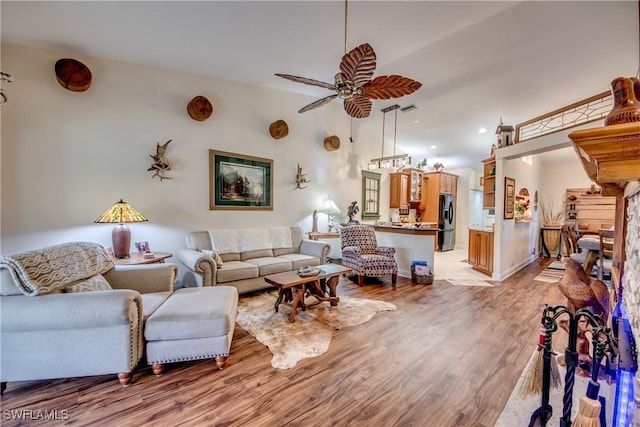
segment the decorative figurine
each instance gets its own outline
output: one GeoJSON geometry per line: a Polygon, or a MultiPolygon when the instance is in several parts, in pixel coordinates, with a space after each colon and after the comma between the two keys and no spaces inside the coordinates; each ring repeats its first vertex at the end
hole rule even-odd
{"type": "Polygon", "coordinates": [[[169,162],[165,155],[166,150],[171,140],[168,140],[165,144],[161,145],[157,142],[156,156],[150,154],[150,157],[155,161],[146,171],[154,171],[152,178],[158,176],[162,182],[163,179],[172,179],[171,177],[167,177],[162,174],[166,171],[171,170],[171,167],[169,162]]]}
{"type": "Polygon", "coordinates": [[[349,220],[347,224],[351,225],[355,224],[359,224],[359,222],[353,219],[355,216],[359,211],[359,209],[357,205],[357,201],[353,201],[350,205],[347,210],[347,215],[349,219],[349,220]]]}
{"type": "Polygon", "coordinates": [[[433,165],[433,170],[436,171],[440,171],[444,170],[444,165],[442,163],[438,162],[433,165]]]}
{"type": "Polygon", "coordinates": [[[500,122],[496,129],[497,143],[497,147],[500,148],[512,145],[514,144],[513,138],[513,134],[514,130],[513,126],[508,125],[504,125],[501,116],[500,122]]]}
{"type": "Polygon", "coordinates": [[[313,214],[312,233],[317,233],[318,231],[318,217],[317,210],[314,210],[313,214]]]}

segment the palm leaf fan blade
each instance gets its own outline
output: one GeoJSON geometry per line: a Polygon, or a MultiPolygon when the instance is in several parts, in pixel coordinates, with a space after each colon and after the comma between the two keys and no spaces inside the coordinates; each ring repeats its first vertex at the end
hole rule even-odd
{"type": "Polygon", "coordinates": [[[353,49],[343,56],[340,65],[340,71],[346,80],[350,81],[357,87],[362,85],[369,81],[372,77],[376,67],[376,55],[372,47],[367,42],[353,49]]]}
{"type": "Polygon", "coordinates": [[[348,115],[355,118],[359,119],[368,117],[370,114],[372,106],[372,102],[367,98],[360,95],[355,95],[352,100],[344,100],[344,108],[348,115]]]}
{"type": "Polygon", "coordinates": [[[337,94],[333,94],[315,101],[312,103],[307,105],[299,110],[298,111],[299,113],[303,113],[310,110],[317,108],[326,104],[330,102],[338,96],[337,94]]]}
{"type": "Polygon", "coordinates": [[[422,85],[421,83],[412,79],[398,75],[391,75],[387,76],[380,76],[367,83],[363,87],[365,96],[372,99],[387,99],[398,98],[412,93],[419,89],[422,85]]]}
{"type": "Polygon", "coordinates": [[[325,88],[331,90],[336,90],[335,85],[317,80],[298,76],[293,75],[276,73],[275,75],[282,78],[299,83],[325,88]]]}

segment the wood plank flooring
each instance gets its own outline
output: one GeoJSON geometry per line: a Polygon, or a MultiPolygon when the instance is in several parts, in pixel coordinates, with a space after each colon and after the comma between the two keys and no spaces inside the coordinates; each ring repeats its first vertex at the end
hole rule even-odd
{"type": "Polygon", "coordinates": [[[126,388],[119,385],[115,375],[57,380],[9,383],[1,402],[2,414],[1,425],[154,426],[493,426],[537,342],[540,318],[544,304],[562,304],[564,300],[556,285],[532,280],[551,260],[539,259],[495,287],[453,286],[437,279],[432,285],[413,285],[406,279],[398,278],[397,290],[393,290],[389,280],[360,287],[342,277],[337,294],[390,301],[398,307],[395,312],[380,312],[366,324],[336,331],[328,352],[317,358],[303,360],[291,370],[273,369],[270,364],[271,352],[237,325],[226,369],[218,371],[213,360],[190,362],[168,365],[165,375],[157,379],[145,365],[137,369],[132,384],[126,388]],[[36,411],[67,410],[68,420],[19,422],[9,419],[8,411],[22,409],[36,411]]]}

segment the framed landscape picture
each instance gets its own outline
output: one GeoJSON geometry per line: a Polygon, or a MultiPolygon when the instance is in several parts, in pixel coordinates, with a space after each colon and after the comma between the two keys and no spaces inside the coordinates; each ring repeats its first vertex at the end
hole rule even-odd
{"type": "Polygon", "coordinates": [[[504,205],[504,219],[514,219],[515,201],[515,180],[509,177],[505,177],[505,182],[504,205]]]}
{"type": "Polygon", "coordinates": [[[209,150],[210,192],[210,210],[273,210],[273,160],[269,159],[213,150],[209,150]]]}

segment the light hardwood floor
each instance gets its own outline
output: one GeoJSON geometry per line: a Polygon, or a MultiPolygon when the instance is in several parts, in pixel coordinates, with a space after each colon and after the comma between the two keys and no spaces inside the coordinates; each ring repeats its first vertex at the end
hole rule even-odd
{"type": "MultiPolygon", "coordinates": [[[[68,410],[68,424],[82,426],[435,426],[493,426],[537,342],[540,317],[545,303],[556,305],[565,301],[555,285],[532,280],[551,260],[539,259],[495,287],[464,287],[437,280],[430,286],[412,284],[400,277],[395,291],[386,279],[383,284],[367,284],[361,288],[342,277],[337,294],[390,301],[398,307],[395,312],[380,312],[366,324],[336,331],[328,352],[317,358],[303,360],[291,370],[273,369],[270,364],[271,352],[240,327],[236,327],[227,367],[218,372],[213,360],[173,364],[157,379],[145,365],[137,369],[132,384],[126,388],[119,385],[115,375],[83,378],[10,383],[2,399],[2,426],[19,425],[6,419],[7,410],[68,410]]],[[[25,425],[62,425],[65,421],[26,422],[25,425]]]]}

